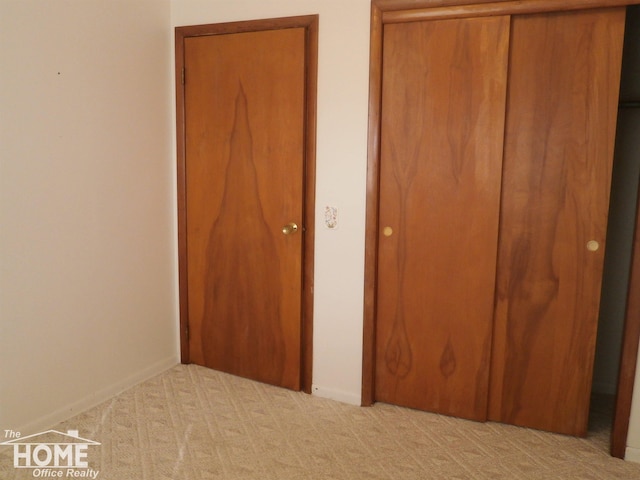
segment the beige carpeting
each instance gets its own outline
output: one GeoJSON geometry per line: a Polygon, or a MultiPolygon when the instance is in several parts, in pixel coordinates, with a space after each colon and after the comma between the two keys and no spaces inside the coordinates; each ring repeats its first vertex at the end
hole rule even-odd
{"type": "MultiPolygon", "coordinates": [[[[102,443],[88,447],[86,458],[100,480],[223,479],[252,480],[315,479],[483,479],[538,479],[640,479],[640,465],[611,458],[608,453],[609,434],[606,412],[594,416],[590,437],[581,439],[492,423],[483,424],[381,404],[368,408],[357,407],[261,384],[192,365],[180,365],[54,428],[58,431],[78,430],[80,437],[102,443]]],[[[13,468],[13,449],[4,445],[0,450],[0,479],[34,478],[35,470],[13,468]]],[[[63,478],[70,478],[66,469],[61,469],[63,478]]],[[[89,471],[80,469],[74,473],[81,474],[89,471]]]]}

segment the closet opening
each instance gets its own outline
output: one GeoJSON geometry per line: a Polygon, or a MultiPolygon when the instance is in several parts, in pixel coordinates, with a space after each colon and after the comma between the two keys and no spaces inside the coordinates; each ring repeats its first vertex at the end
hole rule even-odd
{"type": "MultiPolygon", "coordinates": [[[[612,431],[625,328],[625,321],[636,220],[640,171],[640,85],[640,6],[634,5],[627,8],[616,140],[612,178],[607,241],[595,358],[589,426],[589,435],[602,436],[605,443],[617,432],[612,431]]],[[[616,447],[616,441],[612,441],[612,455],[623,458],[626,444],[626,430],[618,442],[622,446],[616,447]]]]}

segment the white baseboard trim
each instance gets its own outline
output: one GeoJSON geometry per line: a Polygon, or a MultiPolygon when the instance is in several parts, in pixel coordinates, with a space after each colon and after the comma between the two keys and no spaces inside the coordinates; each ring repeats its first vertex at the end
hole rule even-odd
{"type": "Polygon", "coordinates": [[[360,395],[328,388],[326,388],[316,385],[312,385],[312,394],[316,396],[329,399],[338,401],[344,403],[360,406],[361,404],[361,399],[360,395]]]}
{"type": "Polygon", "coordinates": [[[121,380],[98,391],[89,394],[64,407],[43,416],[16,429],[23,436],[43,431],[50,428],[106,401],[118,394],[173,367],[179,363],[179,359],[172,355],[145,368],[121,380]]]}
{"type": "Polygon", "coordinates": [[[627,461],[638,463],[640,463],[640,449],[638,448],[626,447],[624,460],[627,461]]]}

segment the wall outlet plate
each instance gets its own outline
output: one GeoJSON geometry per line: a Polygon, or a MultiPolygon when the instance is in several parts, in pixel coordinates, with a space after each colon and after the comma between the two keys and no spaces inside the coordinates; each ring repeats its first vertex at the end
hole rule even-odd
{"type": "Polygon", "coordinates": [[[338,214],[337,207],[331,206],[325,206],[325,227],[333,230],[337,229],[338,225],[338,214]]]}

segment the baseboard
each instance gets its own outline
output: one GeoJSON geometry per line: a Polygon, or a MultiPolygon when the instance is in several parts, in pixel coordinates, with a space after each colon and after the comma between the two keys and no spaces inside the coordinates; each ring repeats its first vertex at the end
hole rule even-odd
{"type": "Polygon", "coordinates": [[[360,395],[354,394],[347,392],[322,387],[316,385],[312,385],[312,394],[319,397],[335,400],[340,402],[358,406],[361,405],[361,399],[360,395]]]}
{"type": "Polygon", "coordinates": [[[155,363],[121,380],[98,391],[90,394],[62,408],[41,417],[36,420],[15,429],[23,436],[43,431],[52,427],[104,402],[130,388],[161,373],[178,364],[179,360],[175,356],[171,356],[155,363]]]}
{"type": "Polygon", "coordinates": [[[640,463],[640,449],[638,448],[627,447],[625,451],[625,455],[624,460],[627,461],[638,463],[640,463]]]}

